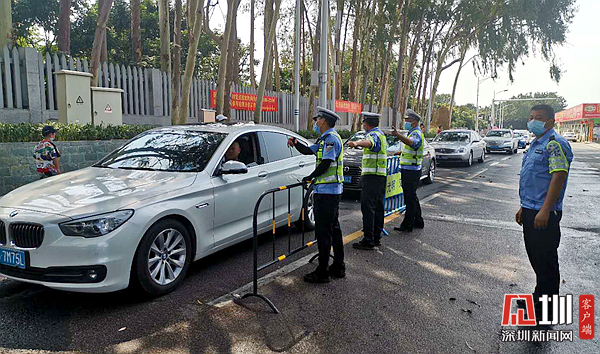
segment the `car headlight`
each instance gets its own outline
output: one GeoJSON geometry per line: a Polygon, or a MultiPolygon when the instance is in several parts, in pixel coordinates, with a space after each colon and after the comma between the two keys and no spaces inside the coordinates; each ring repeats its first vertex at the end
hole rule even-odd
{"type": "Polygon", "coordinates": [[[456,150],[458,151],[456,152],[460,153],[464,153],[466,152],[466,148],[462,147],[456,150]]]}
{"type": "Polygon", "coordinates": [[[506,141],[508,142],[504,142],[503,145],[512,145],[512,142],[510,141],[506,141]]]}
{"type": "Polygon", "coordinates": [[[69,236],[77,236],[89,238],[97,237],[105,235],[115,230],[128,220],[130,219],[134,212],[133,210],[125,210],[88,217],[68,222],[60,223],[59,226],[64,235],[69,236]]]}

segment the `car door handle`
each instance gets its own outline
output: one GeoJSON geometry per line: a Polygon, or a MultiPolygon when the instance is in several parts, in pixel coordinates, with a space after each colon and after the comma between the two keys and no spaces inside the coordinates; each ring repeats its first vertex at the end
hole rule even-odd
{"type": "Polygon", "coordinates": [[[258,173],[258,177],[261,178],[266,178],[268,176],[268,172],[264,171],[262,171],[258,173]]]}
{"type": "Polygon", "coordinates": [[[306,165],[306,163],[304,162],[300,162],[299,165],[299,167],[305,167],[306,165]]]}

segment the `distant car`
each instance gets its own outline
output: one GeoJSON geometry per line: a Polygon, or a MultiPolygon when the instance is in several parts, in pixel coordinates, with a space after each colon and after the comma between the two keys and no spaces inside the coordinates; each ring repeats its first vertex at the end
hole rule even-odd
{"type": "Polygon", "coordinates": [[[485,162],[485,143],[476,131],[457,129],[446,130],[438,134],[430,144],[435,148],[438,163],[454,162],[458,162],[467,166],[471,166],[475,158],[480,162],[485,162]]]}
{"type": "MultiPolygon", "coordinates": [[[[362,188],[360,184],[363,148],[350,148],[347,144],[351,141],[364,140],[366,132],[360,131],[351,136],[344,144],[344,191],[360,191],[362,188]]],[[[427,184],[433,183],[435,177],[436,161],[437,163],[435,149],[426,141],[424,141],[424,153],[422,165],[422,172],[421,179],[427,184]]],[[[386,139],[388,143],[388,148],[387,150],[388,156],[399,155],[404,145],[397,137],[390,134],[386,134],[386,139]]],[[[399,131],[405,135],[406,131],[399,131]]]]}
{"type": "Polygon", "coordinates": [[[489,153],[494,151],[501,152],[507,152],[508,154],[512,154],[517,153],[518,149],[518,140],[515,136],[512,130],[508,129],[494,129],[489,131],[484,139],[486,143],[486,152],[489,153]]]}
{"type": "Polygon", "coordinates": [[[568,141],[576,142],[577,141],[577,137],[575,133],[571,131],[570,131],[563,133],[563,137],[568,141]]]}
{"type": "Polygon", "coordinates": [[[523,135],[523,134],[519,132],[516,132],[514,133],[518,140],[518,148],[521,149],[525,149],[527,146],[527,137],[523,135]]]}
{"type": "Polygon", "coordinates": [[[514,130],[515,133],[519,133],[523,135],[524,136],[526,141],[526,145],[529,145],[534,138],[534,135],[528,131],[526,130],[514,130]]]}

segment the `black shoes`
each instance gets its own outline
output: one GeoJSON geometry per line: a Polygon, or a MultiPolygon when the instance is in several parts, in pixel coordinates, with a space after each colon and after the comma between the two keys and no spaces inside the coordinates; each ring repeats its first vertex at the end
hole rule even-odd
{"type": "Polygon", "coordinates": [[[423,229],[424,227],[424,223],[418,223],[420,224],[415,224],[414,227],[416,228],[423,229]]]}
{"type": "Polygon", "coordinates": [[[411,232],[413,231],[413,227],[407,227],[401,224],[399,227],[394,227],[394,230],[404,232],[411,232]]]}
{"type": "Polygon", "coordinates": [[[343,265],[339,266],[333,265],[329,267],[329,274],[331,277],[338,278],[344,278],[345,276],[345,266],[343,265]]]}
{"type": "Polygon", "coordinates": [[[364,240],[352,244],[353,248],[363,250],[375,250],[377,245],[375,244],[364,242],[364,240]]]}
{"type": "MultiPolygon", "coordinates": [[[[329,283],[330,281],[330,277],[328,272],[324,272],[317,270],[307,274],[303,277],[304,281],[310,283],[329,283]]],[[[345,269],[344,271],[344,277],[345,275],[345,269]]]]}

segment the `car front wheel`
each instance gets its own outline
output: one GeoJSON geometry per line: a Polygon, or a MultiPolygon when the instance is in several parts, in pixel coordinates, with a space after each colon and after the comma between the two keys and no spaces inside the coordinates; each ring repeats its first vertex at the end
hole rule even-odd
{"type": "Polygon", "coordinates": [[[472,165],[473,161],[473,152],[471,151],[468,158],[469,159],[465,162],[465,166],[467,166],[468,167],[472,165]]]}
{"type": "Polygon", "coordinates": [[[140,287],[146,293],[152,296],[160,296],[169,293],[179,286],[184,279],[192,259],[192,245],[190,237],[185,226],[176,220],[170,219],[164,219],[153,225],[146,233],[137,249],[134,261],[134,274],[140,287]]]}
{"type": "Polygon", "coordinates": [[[315,225],[314,202],[314,188],[312,184],[307,191],[304,202],[306,209],[304,212],[304,217],[301,213],[299,220],[297,220],[295,224],[297,228],[302,229],[303,225],[305,231],[311,231],[315,229],[315,225]]]}
{"type": "Polygon", "coordinates": [[[483,163],[485,162],[486,152],[485,150],[482,150],[482,153],[479,159],[478,160],[479,163],[483,163]]]}

